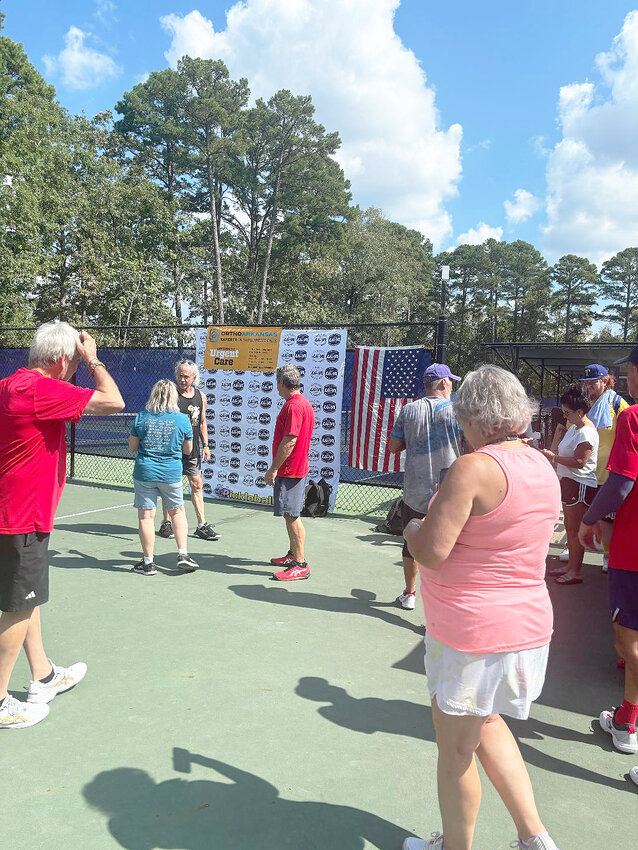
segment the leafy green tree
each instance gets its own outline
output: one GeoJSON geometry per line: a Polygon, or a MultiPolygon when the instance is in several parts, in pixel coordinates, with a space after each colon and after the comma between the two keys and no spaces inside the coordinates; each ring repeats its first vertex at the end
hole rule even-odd
{"type": "Polygon", "coordinates": [[[503,290],[503,297],[510,303],[511,315],[508,337],[512,342],[525,339],[540,340],[547,337],[547,318],[551,292],[548,266],[541,254],[531,244],[521,240],[507,244],[502,256],[503,290]]]}
{"type": "Polygon", "coordinates": [[[638,338],[638,248],[627,248],[605,262],[602,266],[600,278],[600,288],[602,297],[608,302],[602,310],[600,317],[622,327],[622,341],[627,342],[631,334],[634,338],[638,338]]]}
{"type": "Polygon", "coordinates": [[[178,72],[185,79],[190,95],[185,102],[184,110],[188,124],[188,136],[191,152],[191,172],[195,182],[193,193],[194,209],[209,216],[212,236],[218,323],[223,324],[225,320],[224,307],[224,294],[220,242],[221,216],[223,187],[228,182],[231,156],[236,155],[241,148],[241,137],[242,111],[249,97],[247,80],[231,81],[227,67],[222,61],[195,59],[185,56],[178,62],[178,72]]]}
{"type": "Polygon", "coordinates": [[[556,324],[563,331],[560,335],[566,343],[581,338],[590,329],[594,316],[592,311],[596,301],[599,278],[596,266],[584,258],[572,254],[561,257],[551,270],[551,279],[556,286],[550,298],[556,324]]]}

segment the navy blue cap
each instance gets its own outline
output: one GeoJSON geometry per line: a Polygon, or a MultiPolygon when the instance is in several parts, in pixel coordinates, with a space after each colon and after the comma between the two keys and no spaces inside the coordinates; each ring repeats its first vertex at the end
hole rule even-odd
{"type": "Polygon", "coordinates": [[[627,356],[618,360],[614,361],[614,365],[619,365],[624,363],[629,362],[633,363],[634,365],[638,365],[638,346],[636,346],[627,356]]]}
{"type": "Polygon", "coordinates": [[[592,381],[601,379],[609,374],[607,369],[600,364],[590,364],[584,368],[584,375],[579,378],[580,381],[592,381]]]}

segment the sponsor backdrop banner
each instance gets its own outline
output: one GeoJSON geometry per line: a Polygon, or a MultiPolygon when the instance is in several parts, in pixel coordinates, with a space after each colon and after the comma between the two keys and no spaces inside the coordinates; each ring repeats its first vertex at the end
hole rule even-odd
{"type": "Polygon", "coordinates": [[[205,394],[211,460],[202,469],[205,496],[260,504],[273,504],[272,489],[266,485],[264,475],[272,460],[272,440],[276,417],[285,401],[277,393],[275,368],[285,364],[295,364],[301,372],[303,392],[315,410],[315,424],[309,454],[309,478],[317,481],[323,477],[331,486],[330,511],[334,510],[340,471],[341,414],[347,333],[345,329],[322,330],[302,329],[213,327],[197,332],[196,357],[201,374],[200,390],[205,394]]]}

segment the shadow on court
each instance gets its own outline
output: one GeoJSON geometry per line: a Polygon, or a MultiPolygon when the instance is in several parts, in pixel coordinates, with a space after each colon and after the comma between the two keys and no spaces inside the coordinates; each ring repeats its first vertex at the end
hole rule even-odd
{"type": "Polygon", "coordinates": [[[435,738],[430,707],[404,700],[372,698],[364,698],[358,699],[350,696],[345,689],[332,685],[325,678],[311,677],[304,677],[299,680],[295,693],[299,696],[309,700],[328,704],[317,709],[318,713],[327,720],[344,728],[365,734],[373,734],[379,732],[395,735],[400,735],[433,742],[435,738]]]}
{"type": "Polygon", "coordinates": [[[276,587],[270,588],[259,585],[235,585],[228,588],[239,597],[253,601],[325,611],[341,614],[353,614],[373,617],[391,625],[407,629],[419,634],[423,633],[423,626],[410,623],[397,614],[382,610],[386,607],[395,607],[394,603],[376,603],[376,595],[372,591],[351,589],[352,598],[332,596],[276,587]]]}
{"type": "Polygon", "coordinates": [[[100,773],[82,789],[89,804],[107,815],[109,832],[120,846],[137,850],[152,850],[156,848],[178,848],[182,850],[210,850],[214,848],[233,850],[291,850],[313,846],[343,850],[362,850],[364,839],[377,848],[399,848],[408,831],[364,810],[322,802],[288,800],[281,797],[277,788],[264,779],[215,759],[174,748],[174,770],[188,774],[193,764],[209,768],[223,777],[224,781],[178,778],[156,783],[148,773],[140,769],[124,767],[100,773]]]}

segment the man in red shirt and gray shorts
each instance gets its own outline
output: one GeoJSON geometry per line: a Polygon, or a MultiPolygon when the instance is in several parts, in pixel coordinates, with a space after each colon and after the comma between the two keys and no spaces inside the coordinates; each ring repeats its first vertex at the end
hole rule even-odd
{"type": "Polygon", "coordinates": [[[304,501],[306,483],[309,466],[308,457],[311,438],[314,425],[314,412],[312,406],[301,393],[301,376],[296,366],[286,365],[277,369],[277,390],[285,402],[277,418],[273,440],[273,461],[265,476],[266,483],[274,486],[274,516],[284,516],[289,540],[289,550],[285,556],[271,559],[271,564],[284,568],[272,575],[278,581],[309,579],[310,571],[304,556],[305,530],[300,516],[304,501]]]}
{"type": "MultiPolygon", "coordinates": [[[[600,521],[609,514],[615,512],[615,516],[609,554],[609,593],[615,645],[618,655],[625,660],[625,679],[624,698],[621,706],[612,711],[604,710],[600,715],[599,722],[604,731],[611,735],[615,749],[625,753],[638,753],[638,743],[636,728],[638,721],[638,487],[635,482],[638,478],[638,404],[619,412],[615,438],[607,466],[610,473],[608,480],[603,484],[583,519],[579,531],[579,539],[586,548],[594,549],[594,536],[601,540],[600,521]]],[[[638,399],[638,345],[628,356],[617,361],[614,365],[627,363],[627,383],[629,392],[634,399],[638,399]]]]}
{"type": "Polygon", "coordinates": [[[104,415],[118,412],[125,407],[120,392],[97,355],[95,340],[86,332],[79,333],[65,322],[52,322],[40,326],[35,332],[29,354],[29,365],[0,381],[0,611],[0,729],[17,729],[34,725],[46,717],[52,698],[76,685],[86,674],[86,664],[79,662],[67,668],[59,667],[48,659],[42,641],[40,606],[49,600],[48,545],[54,517],[66,479],[66,422],[78,422],[83,413],[104,415]],[[26,703],[8,694],[9,681],[22,646],[26,653],[32,676],[26,703]],[[68,383],[82,359],[95,380],[95,389],[77,387],[68,383]]]}

